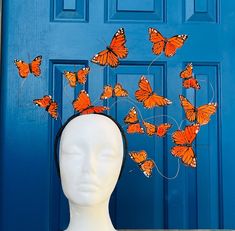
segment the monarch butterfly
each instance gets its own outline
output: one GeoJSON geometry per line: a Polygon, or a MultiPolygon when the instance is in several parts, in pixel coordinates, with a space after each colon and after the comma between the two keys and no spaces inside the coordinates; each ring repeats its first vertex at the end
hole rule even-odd
{"type": "Polygon", "coordinates": [[[163,106],[171,104],[172,102],[168,99],[162,96],[157,95],[152,89],[149,82],[146,78],[147,77],[142,76],[140,79],[139,84],[138,84],[140,89],[135,92],[135,96],[136,98],[139,102],[143,102],[144,107],[147,108],[152,108],[156,106],[163,106]]]}
{"type": "Polygon", "coordinates": [[[153,43],[152,52],[157,55],[161,54],[163,51],[167,57],[170,57],[175,55],[177,49],[180,48],[184,45],[184,43],[188,37],[188,36],[184,34],[180,35],[176,35],[168,39],[168,38],[163,37],[163,35],[157,30],[153,28],[149,28],[149,40],[153,43]]]}
{"type": "Polygon", "coordinates": [[[91,61],[97,64],[104,66],[104,65],[108,65],[112,67],[117,67],[119,64],[119,59],[127,58],[128,50],[125,46],[126,40],[124,29],[125,28],[120,28],[115,34],[113,37],[111,42],[109,46],[107,46],[106,50],[104,50],[100,52],[93,57],[91,61]]]}
{"type": "Polygon", "coordinates": [[[64,71],[64,77],[68,80],[71,87],[76,87],[77,83],[81,84],[85,84],[87,79],[87,76],[90,71],[90,67],[85,67],[81,69],[76,72],[74,72],[64,71]]]}
{"type": "Polygon", "coordinates": [[[58,107],[58,104],[54,101],[50,95],[46,95],[44,96],[43,97],[43,98],[33,100],[33,103],[40,107],[45,108],[46,111],[50,114],[52,118],[57,119],[58,115],[57,111],[58,107]]]}
{"type": "Polygon", "coordinates": [[[147,155],[146,151],[142,150],[138,152],[136,152],[134,151],[129,153],[130,157],[134,162],[138,164],[139,167],[146,177],[150,177],[152,174],[152,169],[154,168],[155,164],[153,160],[149,159],[147,159],[147,155]]]}
{"type": "Polygon", "coordinates": [[[125,115],[124,121],[127,125],[128,123],[127,133],[138,133],[143,134],[144,132],[144,131],[139,122],[137,114],[135,107],[133,107],[133,109],[132,107],[126,116],[125,115]]]}
{"type": "Polygon", "coordinates": [[[80,114],[84,114],[99,113],[106,111],[104,110],[109,110],[109,108],[104,106],[95,106],[91,105],[91,103],[90,98],[88,94],[85,90],[81,90],[77,98],[77,99],[74,100],[72,104],[73,104],[74,109],[80,113],[80,114]]]}
{"type": "Polygon", "coordinates": [[[184,130],[179,130],[175,131],[172,135],[172,138],[176,146],[172,147],[171,151],[172,155],[177,157],[181,158],[181,161],[187,166],[189,166],[195,168],[197,164],[196,161],[196,157],[194,151],[192,147],[192,143],[195,139],[200,127],[199,124],[195,124],[187,126],[186,126],[184,130]]]}
{"type": "Polygon", "coordinates": [[[194,78],[193,73],[193,67],[192,63],[188,63],[190,64],[187,64],[186,68],[180,73],[180,76],[183,80],[183,86],[186,88],[193,88],[197,90],[200,89],[200,86],[197,80],[197,79],[194,78]]]}
{"type": "Polygon", "coordinates": [[[164,137],[168,131],[172,126],[172,124],[166,123],[158,125],[157,126],[153,124],[147,122],[143,122],[144,126],[145,126],[147,135],[152,136],[155,134],[160,137],[164,137]]]}
{"type": "Polygon", "coordinates": [[[181,104],[185,112],[186,116],[186,117],[190,122],[194,122],[195,121],[201,125],[203,125],[207,124],[210,120],[211,115],[215,114],[217,108],[217,104],[215,103],[209,103],[201,106],[197,108],[192,105],[184,96],[180,95],[179,97],[180,97],[181,104]]]}
{"type": "Polygon", "coordinates": [[[113,97],[111,96],[122,97],[128,96],[128,92],[124,89],[123,88],[121,84],[119,83],[117,83],[114,87],[114,89],[112,86],[108,85],[104,86],[103,92],[100,97],[100,99],[107,99],[113,97]]]}
{"type": "Polygon", "coordinates": [[[40,67],[42,59],[42,56],[38,56],[30,63],[29,64],[24,62],[25,61],[15,59],[14,62],[17,68],[18,68],[18,72],[21,78],[25,78],[31,73],[36,77],[40,76],[41,72],[40,67]]]}

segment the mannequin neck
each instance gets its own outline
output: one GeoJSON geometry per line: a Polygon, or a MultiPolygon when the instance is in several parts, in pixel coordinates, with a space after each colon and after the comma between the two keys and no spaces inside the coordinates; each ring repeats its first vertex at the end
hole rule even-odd
{"type": "Polygon", "coordinates": [[[68,228],[64,231],[96,231],[100,230],[105,231],[115,231],[115,230],[110,219],[108,207],[108,201],[101,202],[100,204],[89,206],[80,206],[69,201],[70,213],[70,222],[68,228]]]}

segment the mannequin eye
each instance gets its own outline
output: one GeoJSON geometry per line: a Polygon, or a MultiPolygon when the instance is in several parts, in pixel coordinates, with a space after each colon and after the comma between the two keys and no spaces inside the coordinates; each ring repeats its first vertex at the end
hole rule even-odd
{"type": "Polygon", "coordinates": [[[102,151],[100,154],[100,157],[103,158],[108,158],[106,159],[110,158],[114,158],[116,155],[116,154],[113,150],[104,150],[106,151],[102,151]]]}

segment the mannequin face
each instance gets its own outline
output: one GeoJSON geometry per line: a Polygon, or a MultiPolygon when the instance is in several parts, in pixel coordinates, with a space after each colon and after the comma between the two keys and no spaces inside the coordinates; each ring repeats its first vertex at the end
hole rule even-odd
{"type": "Polygon", "coordinates": [[[123,159],[123,144],[121,132],[115,123],[110,119],[104,116],[95,114],[83,115],[75,118],[67,124],[62,134],[60,144],[60,168],[62,185],[64,193],[69,200],[71,202],[81,206],[88,206],[98,204],[108,199],[109,199],[118,179],[123,159]]]}

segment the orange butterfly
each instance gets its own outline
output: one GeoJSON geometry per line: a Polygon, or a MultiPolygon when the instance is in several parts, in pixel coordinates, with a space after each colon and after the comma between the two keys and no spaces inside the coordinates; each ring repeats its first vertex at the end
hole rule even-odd
{"type": "Polygon", "coordinates": [[[91,105],[90,97],[89,96],[85,90],[81,90],[77,98],[77,99],[74,100],[72,104],[73,104],[74,109],[80,113],[81,114],[101,113],[105,111],[105,110],[109,110],[109,108],[104,106],[95,106],[91,105]]]}
{"type": "Polygon", "coordinates": [[[152,174],[152,169],[154,168],[155,164],[153,160],[149,159],[147,159],[147,155],[146,151],[142,150],[138,152],[134,152],[134,151],[129,153],[131,159],[136,163],[137,163],[139,167],[143,172],[146,177],[150,177],[152,174]]]}
{"type": "Polygon", "coordinates": [[[38,56],[30,63],[29,64],[24,62],[25,61],[15,59],[14,62],[17,68],[18,68],[18,72],[20,76],[20,77],[25,78],[27,77],[29,73],[31,73],[36,77],[38,77],[41,73],[40,67],[42,59],[42,56],[38,56]]]}
{"type": "Polygon", "coordinates": [[[183,80],[183,86],[186,88],[193,88],[197,90],[200,89],[200,86],[197,80],[194,78],[193,73],[193,67],[192,63],[188,63],[190,64],[187,64],[186,68],[180,73],[180,76],[183,80]]]}
{"type": "Polygon", "coordinates": [[[64,77],[68,80],[71,87],[76,87],[77,83],[81,84],[85,84],[87,79],[87,76],[90,71],[90,67],[85,67],[79,70],[80,71],[74,72],[64,71],[64,77]]]}
{"type": "Polygon", "coordinates": [[[138,133],[143,134],[144,132],[144,131],[139,122],[137,114],[135,107],[131,108],[130,110],[124,119],[124,121],[127,125],[128,123],[127,133],[138,133]]]}
{"type": "Polygon", "coordinates": [[[129,50],[125,47],[126,39],[124,29],[125,28],[120,28],[115,34],[113,37],[111,42],[109,46],[107,46],[106,50],[104,50],[100,52],[93,57],[91,61],[97,64],[104,66],[104,65],[108,65],[112,67],[117,67],[119,64],[119,59],[123,59],[123,58],[127,57],[128,51],[129,50]]]}
{"type": "Polygon", "coordinates": [[[196,157],[194,151],[192,147],[192,143],[195,139],[200,127],[199,124],[194,124],[192,125],[186,126],[184,130],[179,130],[175,131],[172,135],[172,138],[176,146],[172,147],[171,152],[174,156],[181,158],[181,161],[186,165],[195,168],[196,166],[196,157]]]}
{"type": "Polygon", "coordinates": [[[153,124],[147,122],[143,122],[144,125],[146,129],[146,133],[150,136],[153,136],[155,134],[160,137],[164,137],[168,131],[172,126],[172,124],[165,123],[163,124],[157,125],[157,126],[153,124]]]}
{"type": "Polygon", "coordinates": [[[147,77],[142,76],[138,84],[140,89],[135,92],[135,96],[136,98],[139,102],[143,102],[144,107],[148,108],[152,108],[156,106],[163,106],[171,104],[172,102],[168,99],[162,96],[157,95],[152,89],[149,82],[146,78],[147,77]]]}
{"type": "Polygon", "coordinates": [[[171,56],[175,55],[177,49],[182,47],[188,36],[184,34],[180,35],[176,35],[168,39],[168,38],[163,37],[161,33],[157,30],[153,28],[149,28],[149,39],[153,44],[152,50],[154,54],[158,55],[164,52],[167,57],[171,57],[171,56]]]}
{"type": "Polygon", "coordinates": [[[42,98],[33,100],[33,103],[40,107],[45,108],[46,111],[50,114],[52,118],[57,119],[58,115],[57,111],[58,107],[58,104],[54,101],[53,101],[51,96],[50,95],[46,95],[42,98]]]}
{"type": "Polygon", "coordinates": [[[104,86],[103,92],[100,97],[100,99],[107,99],[113,97],[111,96],[122,97],[128,96],[128,92],[124,89],[123,88],[121,84],[119,83],[117,83],[114,87],[113,89],[112,86],[108,85],[104,86]]]}
{"type": "Polygon", "coordinates": [[[211,103],[203,105],[197,108],[192,105],[184,96],[180,95],[179,97],[180,97],[181,104],[186,114],[186,118],[191,122],[197,121],[200,125],[204,125],[208,123],[210,120],[211,115],[215,114],[217,108],[217,104],[215,103],[211,103]]]}

